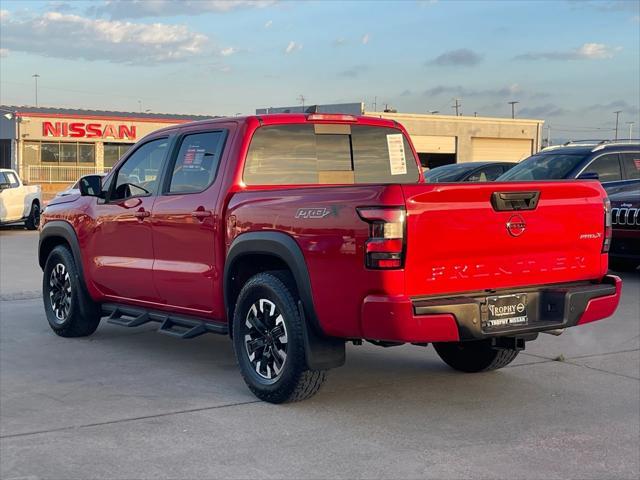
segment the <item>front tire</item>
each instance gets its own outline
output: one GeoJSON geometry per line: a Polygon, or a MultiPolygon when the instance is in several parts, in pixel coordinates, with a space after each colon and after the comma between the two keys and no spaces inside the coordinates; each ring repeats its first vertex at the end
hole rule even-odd
{"type": "Polygon", "coordinates": [[[325,371],[313,371],[308,369],[306,363],[302,321],[297,307],[295,289],[292,280],[281,272],[265,272],[253,276],[243,287],[238,297],[233,319],[233,343],[236,356],[243,377],[250,390],[261,400],[272,403],[280,403],[298,401],[311,397],[318,391],[326,377],[325,371]]]}
{"type": "Polygon", "coordinates": [[[492,347],[491,340],[476,340],[478,341],[434,343],[434,348],[442,360],[453,369],[468,373],[474,373],[499,369],[511,363],[517,356],[519,350],[511,349],[496,349],[492,347]]]}
{"type": "Polygon", "coordinates": [[[52,330],[58,335],[64,337],[81,337],[93,334],[97,328],[101,319],[99,306],[92,301],[81,282],[73,256],[65,246],[57,246],[50,252],[45,265],[43,279],[43,296],[44,306],[48,322],[52,330]]]}
{"type": "Polygon", "coordinates": [[[40,208],[38,202],[32,202],[31,209],[29,215],[25,221],[25,226],[27,230],[35,230],[39,228],[40,222],[40,208]]]}

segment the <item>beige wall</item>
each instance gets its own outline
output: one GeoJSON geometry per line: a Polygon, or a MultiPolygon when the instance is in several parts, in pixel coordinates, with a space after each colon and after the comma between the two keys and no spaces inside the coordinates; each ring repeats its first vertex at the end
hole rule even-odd
{"type": "MultiPolygon", "coordinates": [[[[412,136],[456,137],[457,149],[457,162],[473,161],[472,139],[477,138],[507,139],[514,140],[531,140],[533,148],[533,153],[539,151],[543,121],[539,120],[493,118],[485,117],[461,117],[442,115],[430,115],[372,112],[365,112],[365,115],[374,116],[395,120],[403,125],[412,136]]],[[[437,149],[429,153],[438,153],[437,149]]],[[[422,139],[416,143],[421,144],[422,139]]]]}

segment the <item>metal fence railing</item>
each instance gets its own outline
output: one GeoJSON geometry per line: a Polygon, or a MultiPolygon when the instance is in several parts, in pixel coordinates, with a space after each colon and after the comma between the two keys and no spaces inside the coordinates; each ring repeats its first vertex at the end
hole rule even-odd
{"type": "Polygon", "coordinates": [[[81,166],[37,165],[29,165],[26,170],[26,177],[24,180],[30,183],[71,183],[75,182],[82,176],[101,173],[106,173],[110,171],[111,167],[81,166]]]}

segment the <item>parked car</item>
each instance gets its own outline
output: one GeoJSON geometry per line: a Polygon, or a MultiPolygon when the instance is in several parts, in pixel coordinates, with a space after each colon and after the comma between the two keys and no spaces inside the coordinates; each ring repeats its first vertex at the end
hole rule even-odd
{"type": "Polygon", "coordinates": [[[611,247],[609,253],[610,266],[613,270],[624,271],[632,271],[637,269],[640,264],[640,182],[619,189],[609,196],[612,207],[612,220],[613,234],[611,247]]]}
{"type": "Polygon", "coordinates": [[[499,162],[486,161],[482,162],[467,162],[440,166],[432,169],[424,173],[425,180],[429,182],[443,183],[450,182],[476,182],[493,181],[517,164],[514,162],[499,162]]]}
{"type": "Polygon", "coordinates": [[[614,313],[620,299],[621,279],[606,273],[611,213],[602,185],[592,181],[438,184],[423,183],[417,156],[405,129],[394,120],[327,114],[279,114],[217,119],[165,128],[149,135],[132,147],[107,176],[82,177],[79,196],[54,199],[44,213],[39,246],[39,263],[43,270],[43,295],[46,317],[53,332],[64,337],[90,336],[106,314],[109,322],[126,328],[161,321],[159,331],[185,340],[209,332],[230,335],[240,370],[249,388],[261,399],[275,403],[305,399],[314,394],[325,380],[325,371],[345,363],[345,341],[386,346],[433,343],[437,353],[452,368],[470,373],[504,368],[540,332],[554,332],[604,318],[614,313]]]}
{"type": "Polygon", "coordinates": [[[38,185],[24,185],[16,171],[9,169],[0,169],[0,225],[24,222],[26,228],[30,230],[34,230],[38,228],[40,221],[40,211],[42,203],[41,196],[41,187],[38,185]]]}
{"type": "MultiPolygon", "coordinates": [[[[80,180],[79,180],[66,189],[59,192],[54,196],[57,198],[72,195],[78,195],[80,194],[79,185],[80,180]]],[[[100,176],[104,176],[106,174],[96,174],[100,176]]]]}
{"type": "Polygon", "coordinates": [[[498,181],[517,181],[571,179],[598,179],[606,188],[624,184],[640,179],[640,142],[623,142],[571,143],[561,146],[548,148],[520,162],[513,168],[498,178],[498,181]]]}

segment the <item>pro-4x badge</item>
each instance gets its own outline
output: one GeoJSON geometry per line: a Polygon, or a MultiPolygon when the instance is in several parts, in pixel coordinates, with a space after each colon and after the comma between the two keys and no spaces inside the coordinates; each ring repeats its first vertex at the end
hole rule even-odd
{"type": "Polygon", "coordinates": [[[298,209],[297,214],[296,212],[295,218],[311,219],[320,219],[325,217],[331,214],[331,209],[324,207],[316,207],[312,208],[302,208],[298,209]]]}

